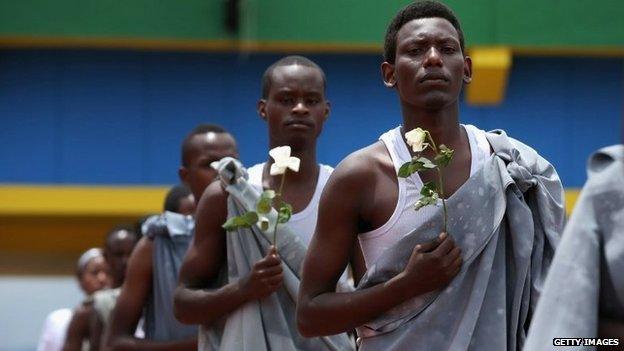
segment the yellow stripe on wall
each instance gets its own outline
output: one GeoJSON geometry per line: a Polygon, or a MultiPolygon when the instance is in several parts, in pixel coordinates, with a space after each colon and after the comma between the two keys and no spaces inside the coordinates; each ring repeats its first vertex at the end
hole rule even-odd
{"type": "MultiPolygon", "coordinates": [[[[0,185],[0,216],[110,216],[119,217],[140,216],[151,213],[157,213],[161,212],[168,187],[124,186],[60,186],[0,185]]],[[[570,213],[577,199],[579,193],[579,189],[567,189],[565,194],[566,200],[566,211],[570,213]]]]}
{"type": "Polygon", "coordinates": [[[139,186],[77,186],[5,185],[0,187],[0,215],[6,216],[140,216],[145,214],[161,212],[168,187],[159,186],[155,187],[139,186]]]}

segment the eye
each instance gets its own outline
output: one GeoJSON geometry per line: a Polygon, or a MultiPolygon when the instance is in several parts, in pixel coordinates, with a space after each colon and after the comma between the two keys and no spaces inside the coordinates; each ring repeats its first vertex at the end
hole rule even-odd
{"type": "Polygon", "coordinates": [[[445,46],[440,50],[445,54],[454,54],[456,51],[457,50],[453,47],[449,46],[445,46]]]}
{"type": "Polygon", "coordinates": [[[306,100],[306,104],[309,105],[315,105],[319,103],[320,101],[320,99],[316,98],[307,98],[306,100]]]}
{"type": "Polygon", "coordinates": [[[419,47],[409,48],[408,53],[411,55],[418,55],[422,54],[423,50],[423,49],[419,47]]]}
{"type": "Polygon", "coordinates": [[[293,98],[289,96],[286,96],[279,99],[280,103],[284,104],[289,105],[294,103],[294,99],[293,98]]]}

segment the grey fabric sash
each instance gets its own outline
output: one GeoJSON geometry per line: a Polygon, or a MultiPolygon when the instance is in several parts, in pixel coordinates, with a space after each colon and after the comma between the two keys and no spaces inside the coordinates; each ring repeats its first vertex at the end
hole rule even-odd
{"type": "MultiPolygon", "coordinates": [[[[553,261],[535,317],[530,329],[525,350],[550,350],[553,346],[553,338],[588,338],[597,337],[599,316],[615,319],[624,320],[624,239],[624,146],[617,145],[600,150],[590,160],[588,170],[589,178],[581,193],[553,261]]],[[[595,347],[570,347],[565,350],[589,350],[595,347]]]]}
{"type": "MultiPolygon", "coordinates": [[[[273,294],[261,300],[249,302],[227,316],[222,333],[202,328],[200,332],[200,350],[258,351],[289,350],[354,350],[354,344],[346,334],[317,338],[304,338],[297,332],[295,314],[296,302],[300,281],[300,272],[306,249],[301,239],[289,230],[287,225],[279,225],[278,230],[278,251],[283,263],[284,277],[283,287],[273,294]]],[[[271,224],[269,232],[264,232],[255,226],[227,233],[227,274],[229,283],[249,274],[254,263],[263,258],[272,242],[272,229],[276,219],[277,212],[273,210],[268,215],[271,224]]],[[[260,194],[246,181],[246,172],[237,160],[226,158],[218,162],[219,175],[228,193],[228,217],[241,215],[249,210],[255,210],[255,206],[260,194]]]]}
{"type": "Polygon", "coordinates": [[[189,339],[196,336],[198,328],[194,326],[184,325],[176,320],[173,313],[173,294],[177,285],[180,266],[192,239],[194,224],[192,217],[165,211],[162,215],[152,216],[145,221],[142,229],[145,235],[153,241],[152,278],[152,291],[144,312],[145,322],[144,326],[146,339],[160,341],[172,341],[189,339]]]}
{"type": "MultiPolygon", "coordinates": [[[[396,307],[358,329],[361,340],[361,350],[520,350],[524,342],[530,313],[539,295],[544,277],[563,227],[564,218],[562,185],[553,167],[529,147],[498,131],[488,133],[487,138],[494,151],[483,167],[447,200],[449,215],[449,231],[462,251],[464,261],[461,271],[444,289],[416,297],[396,307]]],[[[432,219],[407,234],[392,247],[386,250],[360,281],[358,289],[363,289],[386,281],[403,270],[415,245],[435,238],[441,232],[442,214],[439,210],[432,219]]]]}

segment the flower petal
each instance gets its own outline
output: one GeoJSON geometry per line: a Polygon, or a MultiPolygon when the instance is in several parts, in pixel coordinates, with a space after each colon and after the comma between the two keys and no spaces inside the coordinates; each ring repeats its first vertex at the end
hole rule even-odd
{"type": "Polygon", "coordinates": [[[289,158],[291,153],[291,149],[290,146],[280,146],[274,148],[269,151],[269,155],[273,158],[276,163],[278,163],[283,160],[289,158]]]}
{"type": "Polygon", "coordinates": [[[286,167],[282,167],[277,164],[278,163],[273,163],[271,166],[270,170],[270,174],[271,176],[284,174],[286,170],[286,167]]]}
{"type": "Polygon", "coordinates": [[[289,157],[287,164],[287,168],[291,169],[292,171],[297,172],[299,171],[300,163],[300,159],[296,157],[289,157]]]}

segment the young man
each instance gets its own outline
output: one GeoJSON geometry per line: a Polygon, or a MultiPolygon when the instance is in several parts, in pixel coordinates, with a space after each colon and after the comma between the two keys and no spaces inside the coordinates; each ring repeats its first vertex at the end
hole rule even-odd
{"type": "Polygon", "coordinates": [[[68,330],[67,338],[65,343],[64,350],[81,350],[83,342],[88,341],[92,349],[98,349],[102,328],[93,328],[92,322],[99,314],[106,313],[105,319],[112,308],[114,304],[119,288],[124,282],[127,262],[136,242],[136,234],[124,227],[118,227],[111,230],[106,236],[103,255],[107,265],[111,282],[110,289],[105,289],[95,292],[92,296],[81,308],[77,310],[73,317],[68,330]]]}
{"type": "MultiPolygon", "coordinates": [[[[529,315],[563,223],[562,186],[554,169],[532,149],[500,133],[486,133],[472,126],[459,124],[459,98],[462,85],[471,81],[471,59],[465,55],[463,35],[458,20],[450,9],[438,2],[424,1],[408,5],[395,16],[387,31],[381,69],[385,86],[396,90],[401,104],[402,125],[382,135],[379,142],[353,153],[340,164],[328,182],[321,201],[317,228],[306,258],[297,309],[299,330],[306,336],[329,335],[357,328],[363,350],[516,350],[523,344],[529,315]],[[404,134],[417,127],[428,130],[437,145],[444,144],[455,151],[453,160],[442,172],[449,217],[448,233],[441,233],[441,206],[429,206],[414,212],[424,182],[439,181],[434,171],[421,172],[404,179],[396,178],[402,164],[411,160],[414,154],[406,145],[404,134]],[[356,292],[337,294],[331,289],[350,260],[359,285],[356,292]]],[[[427,148],[422,155],[433,160],[432,148],[427,148]]]]}
{"type": "MultiPolygon", "coordinates": [[[[293,206],[293,214],[287,226],[302,239],[304,246],[308,244],[316,225],[317,209],[321,191],[332,171],[330,167],[318,164],[316,157],[316,143],[330,110],[330,105],[325,96],[326,83],[324,74],[320,67],[308,59],[298,56],[289,56],[274,63],[265,72],[262,79],[262,97],[258,103],[258,113],[268,126],[269,148],[287,145],[292,148],[292,155],[300,159],[299,172],[287,172],[282,195],[282,199],[293,206]]],[[[184,323],[208,325],[217,321],[232,324],[232,315],[255,303],[259,303],[280,289],[284,278],[281,259],[273,247],[258,256],[265,255],[258,262],[251,262],[250,273],[219,287],[218,274],[227,265],[232,271],[230,252],[233,248],[226,244],[226,233],[222,227],[228,216],[228,195],[220,182],[214,182],[207,189],[199,203],[195,240],[185,258],[180,275],[180,284],[175,297],[176,316],[184,323]]],[[[268,161],[248,169],[248,183],[261,192],[263,188],[279,189],[281,176],[271,176],[269,171],[273,162],[270,158],[268,161]]],[[[267,332],[262,334],[267,340],[242,340],[234,346],[222,340],[203,341],[199,349],[244,349],[244,344],[251,345],[265,343],[270,350],[273,342],[282,343],[267,332]]],[[[266,318],[272,318],[263,315],[262,320],[230,329],[241,339],[248,338],[244,331],[246,326],[253,330],[262,330],[266,318]]],[[[282,335],[284,344],[301,346],[306,343],[299,335],[282,335]]],[[[294,320],[294,310],[288,310],[281,320],[294,320]]],[[[297,334],[293,324],[290,332],[297,334]]],[[[263,310],[260,304],[256,310],[263,310]]]]}
{"type": "MultiPolygon", "coordinates": [[[[197,350],[197,328],[182,325],[173,317],[173,292],[176,286],[179,269],[183,257],[192,239],[192,219],[185,215],[171,212],[164,212],[165,230],[161,230],[156,226],[144,225],[145,236],[140,240],[130,259],[127,280],[122,289],[105,338],[105,346],[114,350],[197,350]],[[145,341],[133,337],[137,324],[144,314],[145,341]]],[[[199,199],[205,189],[216,177],[216,171],[209,167],[211,163],[224,157],[237,157],[238,153],[235,139],[223,128],[213,125],[200,125],[191,131],[182,144],[181,160],[182,164],[179,170],[179,177],[190,189],[195,199],[199,199]]],[[[189,213],[187,206],[179,202],[177,210],[189,213]]],[[[171,201],[166,201],[167,207],[171,201]]]]}

